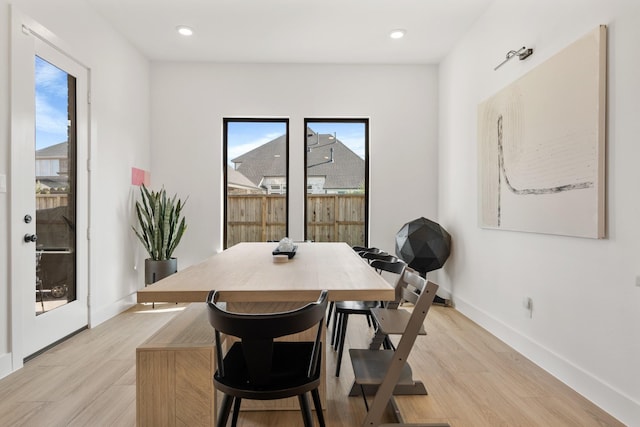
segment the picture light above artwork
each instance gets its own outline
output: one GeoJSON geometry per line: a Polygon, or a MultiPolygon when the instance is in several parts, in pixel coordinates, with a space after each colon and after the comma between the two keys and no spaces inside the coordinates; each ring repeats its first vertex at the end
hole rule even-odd
{"type": "Polygon", "coordinates": [[[524,60],[533,54],[533,49],[524,46],[518,50],[512,50],[508,51],[504,60],[494,68],[494,72],[496,70],[513,58],[513,57],[518,56],[520,60],[524,60]]]}

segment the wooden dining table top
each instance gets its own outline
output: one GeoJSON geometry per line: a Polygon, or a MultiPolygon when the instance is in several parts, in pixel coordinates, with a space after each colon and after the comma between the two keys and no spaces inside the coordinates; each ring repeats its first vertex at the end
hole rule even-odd
{"type": "Polygon", "coordinates": [[[300,242],[294,257],[284,262],[274,262],[272,251],[276,249],[278,243],[240,243],[142,289],[137,292],[137,302],[204,302],[210,290],[219,290],[221,300],[231,302],[294,302],[315,300],[323,289],[329,290],[329,299],[333,301],[360,300],[376,300],[385,301],[394,300],[394,287],[373,269],[347,243],[300,242]]]}

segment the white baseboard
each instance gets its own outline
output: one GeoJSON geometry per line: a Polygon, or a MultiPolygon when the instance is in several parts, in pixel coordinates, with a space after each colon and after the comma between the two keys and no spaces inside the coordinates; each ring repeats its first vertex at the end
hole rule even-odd
{"type": "Polygon", "coordinates": [[[3,378],[12,373],[12,354],[10,353],[5,353],[1,355],[0,356],[0,378],[3,378]]]}
{"type": "Polygon", "coordinates": [[[91,328],[95,327],[100,324],[125,311],[133,306],[137,303],[136,298],[137,293],[135,292],[117,301],[106,306],[95,308],[92,307],[90,311],[89,326],[91,328]]]}
{"type": "Polygon", "coordinates": [[[640,403],[636,402],[630,397],[612,387],[569,361],[554,353],[537,342],[521,334],[521,333],[462,299],[455,297],[455,309],[507,344],[558,379],[620,421],[629,426],[640,426],[640,403]]]}

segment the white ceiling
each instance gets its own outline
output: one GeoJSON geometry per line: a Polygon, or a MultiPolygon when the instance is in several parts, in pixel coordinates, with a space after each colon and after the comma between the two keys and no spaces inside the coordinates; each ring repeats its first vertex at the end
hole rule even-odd
{"type": "Polygon", "coordinates": [[[118,31],[151,60],[277,63],[324,63],[429,64],[438,63],[485,10],[492,0],[86,0],[118,31]],[[178,35],[175,29],[179,24],[194,28],[195,34],[188,38],[178,35]],[[406,37],[399,40],[391,40],[388,33],[395,28],[407,29],[406,37]]]}

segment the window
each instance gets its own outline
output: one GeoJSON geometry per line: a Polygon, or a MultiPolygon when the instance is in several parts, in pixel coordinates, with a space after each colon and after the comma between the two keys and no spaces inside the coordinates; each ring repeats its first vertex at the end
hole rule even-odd
{"type": "Polygon", "coordinates": [[[306,190],[305,213],[305,239],[317,241],[345,242],[352,246],[357,245],[367,246],[368,240],[368,119],[305,119],[305,186],[306,190]]]}
{"type": "Polygon", "coordinates": [[[287,213],[288,209],[288,119],[256,119],[246,118],[238,119],[224,118],[223,123],[223,160],[225,201],[224,206],[224,247],[228,248],[240,242],[253,242],[279,240],[288,235],[287,213]]]}

